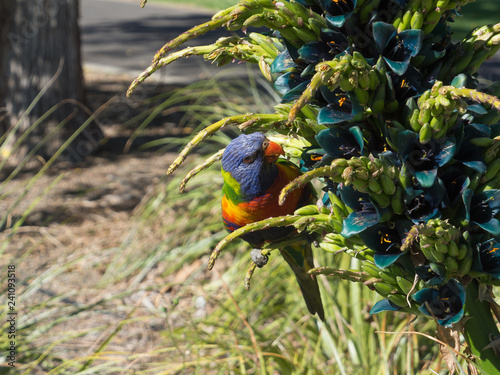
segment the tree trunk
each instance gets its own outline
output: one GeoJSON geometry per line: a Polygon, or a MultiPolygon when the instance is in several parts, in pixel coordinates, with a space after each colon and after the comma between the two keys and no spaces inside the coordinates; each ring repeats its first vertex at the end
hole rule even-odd
{"type": "MultiPolygon", "coordinates": [[[[10,132],[14,135],[2,143],[2,157],[12,152],[18,161],[34,150],[37,155],[47,158],[51,157],[72,134],[87,120],[90,114],[82,108],[85,103],[85,96],[80,53],[80,39],[78,23],[79,0],[0,0],[0,105],[5,114],[0,124],[1,136],[10,132]],[[54,81],[26,117],[25,112],[41,91],[56,74],[54,81]],[[33,127],[34,123],[56,105],[60,106],[37,126],[33,127]],[[29,134],[19,147],[14,146],[17,139],[28,130],[29,134]]],[[[68,160],[80,160],[95,149],[103,137],[102,131],[95,123],[91,123],[64,153],[68,160]]]]}

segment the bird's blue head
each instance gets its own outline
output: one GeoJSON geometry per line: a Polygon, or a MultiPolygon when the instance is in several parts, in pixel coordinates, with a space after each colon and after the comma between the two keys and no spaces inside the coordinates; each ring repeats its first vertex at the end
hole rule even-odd
{"type": "Polygon", "coordinates": [[[222,171],[226,188],[231,188],[235,194],[248,201],[264,194],[274,181],[278,174],[278,170],[275,163],[280,155],[284,155],[283,149],[277,144],[268,140],[263,133],[253,133],[248,135],[243,134],[234,139],[226,148],[222,157],[222,171]]]}

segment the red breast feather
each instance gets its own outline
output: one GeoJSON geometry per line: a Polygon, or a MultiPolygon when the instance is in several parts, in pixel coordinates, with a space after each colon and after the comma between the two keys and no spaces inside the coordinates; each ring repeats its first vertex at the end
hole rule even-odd
{"type": "Polygon", "coordinates": [[[266,193],[250,201],[237,204],[233,203],[224,195],[222,199],[222,208],[223,218],[226,228],[231,231],[250,223],[273,217],[291,214],[298,208],[309,202],[312,198],[312,191],[308,185],[301,189],[296,189],[289,194],[283,206],[278,205],[278,197],[283,187],[300,175],[299,170],[291,163],[284,161],[278,161],[277,165],[279,173],[272,185],[267,189],[266,193]]]}

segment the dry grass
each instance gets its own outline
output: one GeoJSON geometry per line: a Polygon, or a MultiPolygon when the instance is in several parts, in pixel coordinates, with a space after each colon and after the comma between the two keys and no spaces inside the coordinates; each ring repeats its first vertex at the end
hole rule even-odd
{"type": "MultiPolygon", "coordinates": [[[[257,272],[249,293],[243,289],[243,277],[249,262],[248,256],[236,255],[246,246],[240,243],[226,249],[212,273],[206,270],[210,250],[225,234],[220,225],[219,201],[222,179],[216,166],[190,182],[187,193],[181,195],[176,191],[181,178],[193,165],[186,165],[171,178],[164,173],[176,153],[145,151],[123,152],[127,137],[134,134],[133,126],[125,128],[117,117],[105,128],[112,142],[74,168],[60,163],[40,178],[12,216],[13,221],[38,197],[43,196],[22,226],[15,230],[8,228],[0,234],[8,246],[0,258],[0,265],[17,263],[18,328],[19,373],[34,374],[204,374],[253,373],[326,374],[336,370],[346,374],[383,374],[391,369],[400,373],[406,368],[436,368],[436,350],[425,349],[429,342],[415,335],[381,336],[374,333],[378,330],[413,330],[409,317],[397,315],[390,319],[368,316],[367,309],[378,297],[362,286],[326,279],[322,283],[328,319],[324,326],[307,313],[290,271],[273,254],[269,265],[257,272]],[[62,180],[45,192],[62,173],[62,180]]],[[[35,168],[11,181],[1,203],[7,208],[34,174],[35,168]]],[[[350,257],[334,259],[323,251],[318,258],[319,264],[342,262],[341,267],[349,268],[350,257]]],[[[162,124],[143,128],[142,136],[161,136],[162,124]]],[[[131,115],[145,110],[136,103],[127,103],[131,115]]],[[[120,81],[113,78],[106,88],[115,93],[120,81]]],[[[169,111],[159,121],[165,124],[173,112],[169,111]]],[[[107,81],[100,77],[95,80],[100,84],[107,81]]],[[[418,323],[423,331],[426,321],[418,323]]]]}

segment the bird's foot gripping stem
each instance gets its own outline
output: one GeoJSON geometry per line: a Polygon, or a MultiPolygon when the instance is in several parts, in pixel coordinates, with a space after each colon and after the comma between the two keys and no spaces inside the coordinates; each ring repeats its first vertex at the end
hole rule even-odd
{"type": "Polygon", "coordinates": [[[257,248],[253,248],[250,254],[252,262],[247,272],[244,283],[246,290],[249,290],[250,286],[250,282],[254,272],[257,267],[261,268],[267,264],[269,258],[268,253],[269,255],[269,250],[264,250],[257,248]]]}
{"type": "Polygon", "coordinates": [[[257,267],[261,268],[267,264],[269,258],[267,254],[262,251],[262,249],[257,248],[253,248],[251,252],[251,258],[257,267]]]}

